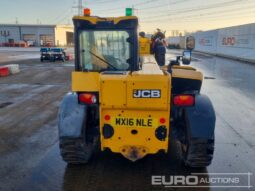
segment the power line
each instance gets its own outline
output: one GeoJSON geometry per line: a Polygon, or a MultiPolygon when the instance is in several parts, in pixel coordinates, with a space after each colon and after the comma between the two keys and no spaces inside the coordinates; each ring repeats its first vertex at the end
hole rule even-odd
{"type": "MultiPolygon", "coordinates": [[[[199,20],[193,20],[196,22],[200,22],[205,20],[204,19],[206,20],[205,21],[219,21],[219,19],[222,20],[227,19],[240,18],[241,16],[244,17],[248,15],[254,15],[255,13],[254,11],[249,11],[251,12],[247,12],[241,15],[231,14],[225,14],[216,16],[208,17],[210,18],[199,18],[199,20]]],[[[189,21],[189,19],[185,20],[188,21],[189,21]]]]}
{"type": "Polygon", "coordinates": [[[76,6],[71,7],[73,8],[77,8],[78,15],[81,16],[83,15],[83,7],[84,9],[82,0],[78,0],[78,5],[76,6]]]}
{"type": "Polygon", "coordinates": [[[191,12],[198,11],[209,10],[207,9],[221,8],[223,6],[233,6],[234,3],[239,3],[244,1],[246,0],[234,0],[226,2],[222,3],[219,3],[211,5],[189,8],[190,9],[175,10],[169,13],[165,14],[164,13],[162,14],[158,14],[154,16],[145,17],[144,19],[149,19],[149,20],[157,18],[167,17],[172,16],[172,14],[188,13],[191,12]]]}
{"type": "Polygon", "coordinates": [[[88,2],[88,4],[92,4],[92,5],[96,4],[107,3],[116,2],[116,0],[103,0],[99,1],[94,1],[88,2]]]}
{"type": "MultiPolygon", "coordinates": [[[[47,21],[48,23],[52,23],[56,24],[54,23],[59,23],[59,21],[63,21],[63,20],[68,18],[66,17],[70,17],[71,18],[73,14],[72,9],[73,7],[75,6],[72,6],[72,8],[68,7],[68,8],[64,10],[63,9],[61,13],[54,18],[48,19],[47,21]]],[[[74,5],[75,1],[73,1],[73,5],[74,5]]]]}
{"type": "Polygon", "coordinates": [[[244,10],[241,9],[245,9],[246,13],[248,11],[246,10],[253,9],[252,11],[255,11],[255,8],[250,6],[248,7],[239,7],[235,9],[225,10],[225,11],[221,13],[218,11],[216,11],[208,13],[205,14],[205,13],[197,15],[194,15],[182,17],[183,18],[189,18],[187,19],[194,18],[206,18],[207,16],[214,15],[214,18],[216,15],[216,17],[223,14],[224,16],[226,12],[227,13],[231,13],[235,12],[235,14],[237,14],[236,12],[241,12],[241,14],[244,10]]]}
{"type": "MultiPolygon", "coordinates": [[[[196,18],[188,17],[182,18],[183,19],[182,22],[178,22],[177,24],[182,24],[183,26],[183,23],[189,22],[189,23],[205,21],[219,21],[219,19],[221,20],[237,18],[240,18],[240,16],[247,16],[247,14],[238,15],[234,14],[223,14],[221,15],[208,17],[206,18],[198,18],[198,16],[196,20],[196,18]]],[[[254,10],[250,12],[245,12],[249,15],[255,14],[254,10]]],[[[178,21],[178,19],[181,19],[181,17],[177,18],[174,18],[169,21],[178,21]]],[[[144,23],[142,20],[141,23],[144,23]]]]}
{"type": "Polygon", "coordinates": [[[180,20],[182,21],[184,19],[193,19],[200,18],[198,19],[205,18],[206,18],[211,15],[213,16],[217,15],[215,16],[221,15],[226,13],[235,12],[243,12],[245,8],[246,13],[247,11],[247,10],[251,9],[255,10],[255,8],[251,6],[247,7],[241,7],[233,9],[228,10],[224,10],[224,12],[215,11],[213,12],[205,13],[201,14],[201,13],[189,15],[178,17],[174,17],[161,19],[155,20],[147,20],[149,21],[141,19],[143,23],[148,23],[161,21],[168,20],[180,20]]]}
{"type": "Polygon", "coordinates": [[[54,18],[47,20],[48,23],[53,23],[57,20],[58,20],[63,17],[63,13],[65,13],[69,11],[71,9],[69,8],[65,9],[65,10],[60,13],[62,14],[60,14],[54,18]]]}
{"type": "MultiPolygon", "coordinates": [[[[141,11],[146,11],[151,9],[155,9],[158,14],[159,10],[158,12],[157,8],[166,7],[169,5],[169,1],[168,3],[159,5],[157,6],[154,5],[154,6],[147,7],[139,9],[141,11]]],[[[180,4],[188,1],[192,1],[190,0],[178,0],[180,1],[175,1],[170,3],[171,6],[174,5],[180,4]]]]}
{"type": "Polygon", "coordinates": [[[61,23],[65,20],[71,19],[72,18],[71,14],[72,16],[72,9],[68,9],[70,10],[64,13],[66,14],[63,14],[57,21],[56,19],[54,23],[56,24],[61,23]]]}
{"type": "MultiPolygon", "coordinates": [[[[102,12],[108,11],[106,12],[114,12],[114,11],[123,9],[127,7],[128,6],[118,6],[120,7],[116,7],[109,9],[98,9],[100,10],[95,9],[95,11],[99,12],[103,11],[102,12]]],[[[146,0],[148,1],[133,4],[133,6],[137,7],[138,6],[144,5],[152,3],[159,1],[160,0],[146,0]]]]}
{"type": "MultiPolygon", "coordinates": [[[[229,20],[233,21],[233,19],[237,19],[241,17],[237,15],[235,16],[230,15],[230,17],[224,18],[220,18],[222,21],[226,21],[229,20]]],[[[219,20],[219,18],[210,18],[211,19],[207,19],[207,21],[214,22],[218,22],[219,20]]],[[[188,21],[188,20],[184,22],[187,23],[185,22],[193,23],[202,22],[199,20],[192,20],[188,21]]],[[[254,16],[255,13],[253,12],[251,13],[249,13],[241,16],[248,16],[246,17],[254,16]]],[[[176,26],[174,27],[181,25],[179,24],[184,24],[182,23],[176,23],[178,24],[173,24],[173,26],[176,26]]],[[[218,27],[218,26],[217,24],[217,28],[229,27],[230,26],[226,26],[218,27]]],[[[236,24],[236,25],[240,25],[240,22],[239,22],[237,23],[236,24]]],[[[206,29],[209,30],[216,30],[214,29],[206,29]]],[[[243,24],[247,24],[245,21],[243,24]]],[[[170,31],[172,30],[168,30],[166,31],[170,31]]]]}
{"type": "MultiPolygon", "coordinates": [[[[139,15],[140,15],[140,11],[144,11],[145,10],[163,7],[167,7],[165,6],[170,4],[163,4],[162,4],[159,6],[154,5],[150,7],[138,8],[139,6],[150,5],[156,2],[161,1],[159,0],[147,0],[147,1],[134,4],[133,5],[134,9],[138,11],[137,12],[139,11],[139,15]]],[[[124,6],[120,7],[112,8],[110,10],[108,9],[94,10],[97,12],[104,12],[104,14],[109,15],[111,15],[119,13],[123,10],[120,9],[123,9],[127,7],[128,6],[124,6]]],[[[175,1],[171,3],[171,5],[174,5],[189,1],[192,1],[190,0],[177,0],[179,1],[175,1]]],[[[157,12],[158,14],[158,11],[157,12]]]]}

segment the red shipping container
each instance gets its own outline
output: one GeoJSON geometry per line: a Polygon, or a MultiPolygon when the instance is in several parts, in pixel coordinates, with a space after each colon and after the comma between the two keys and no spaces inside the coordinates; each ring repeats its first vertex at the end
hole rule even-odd
{"type": "Polygon", "coordinates": [[[0,77],[4,77],[9,75],[9,68],[6,66],[0,66],[0,77]]]}

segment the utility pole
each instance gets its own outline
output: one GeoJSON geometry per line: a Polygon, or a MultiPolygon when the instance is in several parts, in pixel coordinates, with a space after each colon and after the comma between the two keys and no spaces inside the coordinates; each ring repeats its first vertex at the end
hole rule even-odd
{"type": "Polygon", "coordinates": [[[132,12],[133,16],[138,16],[138,8],[137,10],[133,4],[132,7],[132,12]]]}
{"type": "Polygon", "coordinates": [[[74,9],[75,7],[78,11],[78,15],[81,16],[83,15],[83,7],[84,9],[83,4],[83,0],[78,0],[78,5],[73,7],[74,9]]]}
{"type": "Polygon", "coordinates": [[[78,9],[78,13],[81,17],[83,10],[82,0],[79,0],[78,9]]]}

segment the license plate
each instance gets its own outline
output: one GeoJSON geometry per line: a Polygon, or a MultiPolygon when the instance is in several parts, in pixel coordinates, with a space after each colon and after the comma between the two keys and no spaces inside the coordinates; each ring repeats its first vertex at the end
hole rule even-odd
{"type": "Polygon", "coordinates": [[[131,127],[157,127],[158,125],[158,119],[152,118],[135,118],[121,117],[117,117],[112,119],[111,124],[114,126],[131,127]]]}

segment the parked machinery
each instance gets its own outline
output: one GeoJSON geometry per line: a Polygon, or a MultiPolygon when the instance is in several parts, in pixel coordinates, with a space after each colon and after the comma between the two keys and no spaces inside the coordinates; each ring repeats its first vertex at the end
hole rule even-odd
{"type": "Polygon", "coordinates": [[[41,48],[40,51],[41,55],[40,58],[41,62],[45,61],[46,60],[50,61],[51,59],[51,52],[50,48],[41,48]]]}
{"type": "Polygon", "coordinates": [[[67,163],[74,164],[87,163],[96,149],[100,147],[102,151],[109,148],[112,152],[120,153],[129,160],[135,161],[151,154],[155,154],[160,151],[169,152],[169,144],[171,139],[175,139],[181,143],[183,160],[186,165],[192,167],[207,167],[211,162],[213,157],[214,145],[215,114],[212,104],[207,96],[200,93],[203,78],[203,74],[192,67],[180,65],[181,61],[185,65],[189,65],[191,58],[191,51],[185,51],[175,64],[171,63],[167,66],[159,67],[150,51],[144,52],[147,46],[143,44],[143,55],[139,55],[139,44],[137,31],[138,25],[138,18],[134,16],[128,16],[113,18],[105,18],[90,16],[90,10],[84,10],[85,16],[77,16],[73,18],[75,29],[75,70],[72,74],[72,92],[65,96],[60,106],[58,122],[60,148],[62,157],[67,163]]]}
{"type": "MultiPolygon", "coordinates": [[[[48,61],[54,62],[58,60],[63,61],[63,63],[66,59],[66,53],[64,49],[62,48],[42,48],[40,49],[41,55],[40,59],[42,63],[43,61],[47,60],[48,61]]],[[[69,55],[68,59],[68,61],[70,57],[69,55]]]]}
{"type": "Polygon", "coordinates": [[[55,62],[55,61],[59,60],[65,62],[66,58],[66,54],[63,48],[51,48],[51,61],[55,62]]]}

